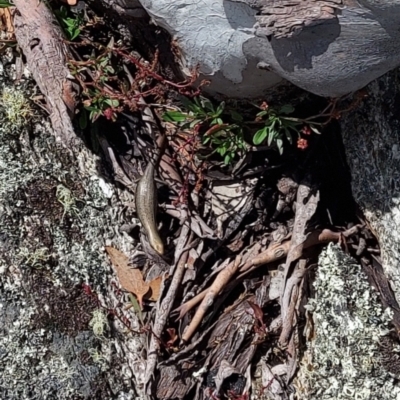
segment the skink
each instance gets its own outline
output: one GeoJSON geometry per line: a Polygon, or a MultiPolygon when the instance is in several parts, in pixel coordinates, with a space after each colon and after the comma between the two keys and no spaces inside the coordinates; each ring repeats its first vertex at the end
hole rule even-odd
{"type": "MultiPolygon", "coordinates": [[[[158,232],[156,220],[157,200],[157,188],[155,182],[155,165],[150,160],[142,177],[137,184],[135,196],[136,210],[151,246],[158,254],[163,255],[164,251],[164,246],[158,232]]],[[[162,145],[159,149],[160,152],[159,159],[162,151],[162,145]]],[[[161,142],[163,144],[163,138],[161,142]]]]}

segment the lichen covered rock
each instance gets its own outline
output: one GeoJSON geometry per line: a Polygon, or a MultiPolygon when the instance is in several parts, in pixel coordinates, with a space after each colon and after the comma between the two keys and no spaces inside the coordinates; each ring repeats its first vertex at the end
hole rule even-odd
{"type": "MultiPolygon", "coordinates": [[[[119,226],[133,219],[133,215],[126,204],[134,200],[125,192],[120,192],[109,182],[98,157],[82,143],[70,151],[56,143],[48,123],[33,107],[20,126],[10,122],[5,109],[0,107],[2,123],[0,130],[0,357],[0,398],[9,400],[32,399],[87,399],[104,398],[135,399],[143,366],[140,356],[143,346],[142,336],[135,334],[117,321],[107,320],[108,310],[122,313],[121,305],[125,300],[124,295],[118,292],[109,263],[104,253],[104,244],[112,245],[127,252],[134,246],[133,239],[118,230],[119,226]]],[[[23,92],[19,88],[5,89],[0,87],[0,93],[15,91],[19,100],[31,86],[25,82],[23,92]]],[[[125,321],[132,329],[139,328],[136,316],[130,310],[125,321]]]]}
{"type": "Polygon", "coordinates": [[[345,400],[356,399],[360,400],[377,399],[383,400],[400,399],[400,386],[397,381],[400,370],[400,348],[391,341],[389,336],[391,312],[382,308],[377,295],[368,283],[366,276],[356,262],[342,251],[338,245],[330,244],[320,257],[316,279],[314,283],[316,294],[314,299],[310,300],[307,307],[313,321],[309,320],[309,325],[308,336],[307,349],[302,358],[300,370],[295,382],[298,398],[305,400],[345,400]],[[397,377],[393,372],[393,364],[397,364],[397,377]],[[391,354],[391,367],[387,363],[387,356],[391,354]]]}

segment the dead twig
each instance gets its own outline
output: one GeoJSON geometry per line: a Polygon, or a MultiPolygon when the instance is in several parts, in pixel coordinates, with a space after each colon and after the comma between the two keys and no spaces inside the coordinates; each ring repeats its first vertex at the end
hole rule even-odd
{"type": "MultiPolygon", "coordinates": [[[[286,242],[274,244],[257,256],[247,262],[242,266],[237,268],[236,272],[240,272],[236,280],[238,280],[261,266],[274,262],[287,256],[292,241],[284,241],[286,242]]],[[[335,232],[328,229],[314,231],[308,236],[303,245],[303,250],[313,246],[327,243],[333,241],[339,241],[343,237],[349,237],[354,234],[360,229],[361,225],[357,225],[343,232],[335,232]]],[[[207,288],[175,310],[180,313],[178,319],[182,319],[185,314],[201,302],[205,307],[206,302],[204,300],[210,288],[207,288]]],[[[219,294],[227,283],[226,277],[230,279],[233,276],[232,269],[228,273],[224,273],[225,270],[221,271],[217,276],[214,282],[218,280],[219,281],[218,286],[220,286],[220,275],[222,275],[225,283],[219,290],[219,294]]],[[[200,321],[196,321],[196,328],[202,322],[200,321]]],[[[232,267],[234,263],[230,263],[226,268],[232,267]]],[[[202,315],[204,316],[206,310],[202,310],[202,315]]],[[[210,299],[213,300],[215,296],[210,299]]],[[[212,305],[209,303],[208,307],[212,305]]]]}
{"type": "Polygon", "coordinates": [[[215,280],[208,290],[203,300],[193,318],[191,322],[182,336],[182,342],[188,342],[195,332],[197,328],[200,324],[205,314],[223,288],[228,283],[230,279],[237,271],[239,267],[241,261],[241,257],[237,256],[235,260],[228,265],[225,269],[220,272],[215,280]]]}
{"type": "MultiPolygon", "coordinates": [[[[282,299],[281,308],[287,310],[287,315],[283,318],[283,322],[281,334],[279,340],[280,346],[286,346],[291,336],[294,325],[295,318],[296,306],[299,295],[299,287],[302,280],[307,270],[304,268],[299,268],[294,271],[292,275],[288,280],[286,284],[286,289],[282,299]]],[[[300,260],[304,267],[305,264],[305,260],[300,260]]]]}
{"type": "Polygon", "coordinates": [[[164,299],[160,302],[157,310],[148,353],[146,369],[146,380],[145,384],[147,388],[148,393],[151,394],[151,384],[149,384],[152,380],[154,371],[157,363],[158,353],[160,347],[160,343],[156,336],[160,337],[165,327],[167,320],[172,308],[176,295],[178,289],[182,280],[185,270],[185,265],[190,251],[186,248],[188,243],[190,243],[192,235],[189,228],[183,225],[176,249],[175,254],[175,264],[176,266],[170,286],[164,299]]]}
{"type": "Polygon", "coordinates": [[[56,139],[71,153],[80,142],[76,135],[71,119],[75,114],[79,89],[67,66],[67,60],[72,57],[68,48],[63,41],[63,34],[61,29],[49,7],[43,2],[35,0],[16,0],[14,4],[18,11],[14,15],[15,34],[19,46],[24,54],[28,66],[41,92],[45,96],[52,125],[56,139]]]}

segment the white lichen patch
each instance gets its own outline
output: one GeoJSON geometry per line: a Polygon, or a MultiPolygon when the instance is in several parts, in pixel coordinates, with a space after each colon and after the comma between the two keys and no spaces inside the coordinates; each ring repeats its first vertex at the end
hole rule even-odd
{"type": "Polygon", "coordinates": [[[388,335],[391,312],[383,309],[376,294],[367,281],[366,277],[357,263],[342,252],[339,246],[331,244],[320,256],[317,276],[314,284],[316,292],[315,298],[310,300],[307,309],[312,315],[314,323],[314,339],[307,343],[307,350],[302,358],[300,371],[294,383],[296,388],[298,400],[348,400],[352,399],[363,400],[378,399],[383,400],[400,399],[400,387],[382,365],[380,342],[388,335]]]}
{"type": "MultiPolygon", "coordinates": [[[[0,400],[36,399],[111,398],[107,390],[120,399],[134,399],[138,394],[134,389],[136,376],[129,376],[123,371],[132,371],[132,366],[141,365],[144,338],[113,326],[111,330],[105,327],[106,320],[97,315],[94,326],[90,326],[91,315],[97,303],[84,293],[82,284],[88,285],[101,301],[105,315],[109,309],[120,307],[122,299],[115,296],[114,289],[109,285],[113,273],[104,252],[104,244],[108,243],[126,252],[132,250],[134,241],[118,231],[119,227],[131,219],[134,214],[122,203],[119,191],[99,173],[100,159],[83,144],[73,149],[75,158],[55,140],[45,120],[41,118],[41,123],[24,124],[22,129],[17,129],[17,121],[10,131],[5,123],[0,124],[0,268],[0,400]],[[135,352],[126,350],[133,347],[135,352]]],[[[3,95],[0,101],[0,115],[6,122],[6,112],[3,95]]],[[[138,324],[132,311],[126,313],[132,325],[138,324]]],[[[127,203],[132,201],[134,196],[124,193],[127,203]]],[[[29,113],[23,111],[19,116],[23,122],[29,113]]]]}
{"type": "Polygon", "coordinates": [[[2,122],[7,128],[9,130],[11,129],[17,131],[26,124],[27,120],[34,115],[28,99],[26,97],[23,91],[19,90],[14,87],[4,87],[0,92],[0,105],[3,115],[2,122]]]}
{"type": "Polygon", "coordinates": [[[89,324],[93,330],[94,335],[99,337],[103,337],[105,332],[109,327],[108,325],[108,321],[106,316],[102,310],[98,309],[97,309],[92,313],[92,318],[89,323],[89,324]]]}

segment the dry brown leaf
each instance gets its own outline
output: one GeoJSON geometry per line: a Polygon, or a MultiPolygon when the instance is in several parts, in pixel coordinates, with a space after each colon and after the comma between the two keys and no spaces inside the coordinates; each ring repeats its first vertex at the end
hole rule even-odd
{"type": "Polygon", "coordinates": [[[148,283],[150,287],[150,290],[146,297],[148,300],[152,301],[156,301],[159,299],[160,293],[160,289],[162,281],[162,276],[160,276],[154,279],[149,282],[148,283]]]}
{"type": "Polygon", "coordinates": [[[131,268],[128,264],[128,257],[124,254],[118,250],[110,246],[106,246],[106,250],[114,267],[120,283],[123,288],[128,291],[136,295],[141,308],[143,308],[142,305],[144,295],[149,291],[150,285],[143,280],[142,273],[137,269],[131,268]]]}

